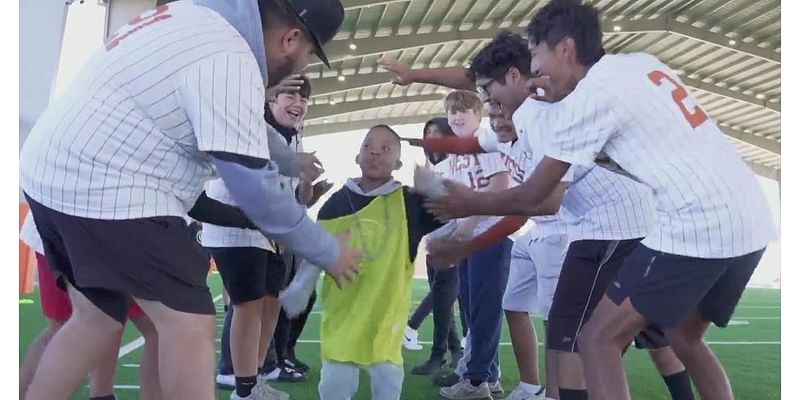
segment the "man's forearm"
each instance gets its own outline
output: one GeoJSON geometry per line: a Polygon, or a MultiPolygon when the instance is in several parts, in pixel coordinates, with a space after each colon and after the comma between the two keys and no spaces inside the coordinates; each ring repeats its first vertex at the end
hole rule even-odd
{"type": "Polygon", "coordinates": [[[455,89],[459,89],[472,91],[476,91],[475,83],[471,80],[465,68],[459,67],[453,67],[449,68],[441,68],[419,69],[411,70],[412,75],[414,82],[431,84],[443,86],[455,89]]]}
{"type": "MultiPolygon", "coordinates": [[[[552,203],[543,204],[552,195],[569,167],[569,164],[547,157],[539,164],[533,174],[524,182],[516,187],[497,192],[486,192],[476,193],[471,206],[472,215],[525,215],[529,216],[544,215],[549,215],[554,213],[542,214],[543,211],[547,212],[552,211],[552,203]]],[[[557,192],[559,205],[563,190],[561,194],[557,192]]]]}

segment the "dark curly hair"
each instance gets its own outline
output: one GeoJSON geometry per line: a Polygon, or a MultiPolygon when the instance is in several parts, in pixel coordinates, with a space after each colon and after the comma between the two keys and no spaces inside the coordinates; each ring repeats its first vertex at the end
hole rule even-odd
{"type": "Polygon", "coordinates": [[[502,84],[505,84],[505,76],[507,72],[511,67],[515,67],[524,76],[530,76],[531,55],[527,45],[527,41],[518,34],[513,33],[509,31],[501,31],[492,41],[478,52],[472,60],[468,72],[471,78],[474,82],[480,77],[487,77],[495,80],[502,84]]]}
{"type": "Polygon", "coordinates": [[[552,0],[534,15],[527,28],[529,41],[534,44],[545,42],[551,50],[566,37],[572,38],[575,43],[578,61],[583,65],[590,66],[597,62],[605,53],[602,42],[602,33],[597,10],[592,5],[583,3],[579,0],[552,0]]]}

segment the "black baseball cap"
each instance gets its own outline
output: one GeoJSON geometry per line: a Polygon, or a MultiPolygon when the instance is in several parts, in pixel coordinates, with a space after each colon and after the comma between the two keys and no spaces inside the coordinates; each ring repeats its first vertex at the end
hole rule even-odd
{"type": "Polygon", "coordinates": [[[293,11],[301,23],[303,30],[312,38],[315,49],[314,52],[323,62],[330,69],[329,61],[323,50],[323,46],[332,40],[338,31],[344,19],[344,9],[340,0],[283,0],[288,6],[293,11]]]}

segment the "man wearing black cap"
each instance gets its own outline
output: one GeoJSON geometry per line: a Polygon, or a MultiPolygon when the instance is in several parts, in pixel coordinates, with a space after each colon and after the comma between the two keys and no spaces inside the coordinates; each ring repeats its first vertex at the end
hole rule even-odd
{"type": "MultiPolygon", "coordinates": [[[[210,400],[214,398],[214,309],[206,282],[208,262],[182,218],[200,194],[205,182],[217,176],[222,178],[237,204],[260,230],[299,256],[325,268],[338,282],[352,278],[359,255],[347,246],[347,235],[336,238],[309,220],[288,186],[281,183],[280,174],[298,176],[300,164],[286,145],[274,145],[270,137],[279,136],[264,120],[265,87],[306,66],[312,53],[326,61],[322,46],[334,36],[345,15],[339,0],[197,0],[168,3],[146,12],[115,32],[65,91],[41,116],[24,145],[20,157],[21,184],[42,237],[46,258],[71,300],[74,315],[54,337],[44,353],[26,398],[30,400],[66,400],[111,345],[122,326],[131,297],[154,322],[159,338],[159,373],[164,399],[210,400]]],[[[264,399],[259,384],[246,399],[264,399]]]]}

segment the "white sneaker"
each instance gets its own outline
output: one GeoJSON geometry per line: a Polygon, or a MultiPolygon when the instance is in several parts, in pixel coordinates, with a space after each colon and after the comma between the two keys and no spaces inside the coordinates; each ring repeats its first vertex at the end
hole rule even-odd
{"type": "Polygon", "coordinates": [[[218,374],[216,377],[216,383],[218,387],[225,389],[230,389],[235,388],[235,377],[233,374],[229,375],[224,375],[218,374]]]}
{"type": "Polygon", "coordinates": [[[263,379],[265,381],[274,381],[278,380],[281,370],[277,367],[268,373],[263,373],[258,376],[263,379]]]}
{"type": "Polygon", "coordinates": [[[403,343],[403,347],[409,350],[416,351],[420,350],[424,347],[418,343],[418,331],[413,329],[408,326],[407,325],[404,332],[403,343]]]}
{"type": "Polygon", "coordinates": [[[539,394],[532,394],[527,391],[520,386],[518,386],[510,393],[508,397],[504,398],[507,400],[545,400],[545,393],[543,389],[539,394]]]}
{"type": "Polygon", "coordinates": [[[250,395],[246,397],[241,397],[237,395],[235,391],[231,392],[230,400],[289,400],[290,398],[287,393],[274,389],[261,380],[252,390],[250,395]]]}
{"type": "Polygon", "coordinates": [[[467,338],[465,337],[463,337],[460,342],[460,346],[462,350],[463,351],[466,347],[466,342],[467,338]]]}
{"type": "Polygon", "coordinates": [[[452,386],[441,388],[440,391],[440,396],[446,399],[457,400],[492,400],[493,398],[488,385],[485,381],[478,386],[472,386],[469,380],[463,380],[452,386]]]}

